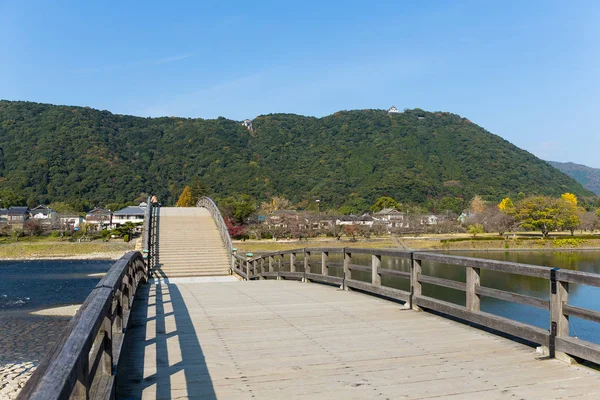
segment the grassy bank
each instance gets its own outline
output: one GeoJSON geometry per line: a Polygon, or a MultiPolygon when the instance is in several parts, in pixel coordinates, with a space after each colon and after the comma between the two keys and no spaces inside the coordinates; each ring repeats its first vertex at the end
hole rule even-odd
{"type": "Polygon", "coordinates": [[[389,236],[367,239],[360,239],[354,242],[346,239],[335,240],[330,238],[318,238],[307,240],[274,241],[270,240],[256,240],[234,241],[234,246],[238,249],[240,254],[251,252],[261,253],[302,248],[331,247],[338,248],[346,247],[363,248],[391,248],[417,250],[513,250],[531,249],[535,250],[600,248],[600,237],[586,236],[572,236],[560,234],[544,239],[534,234],[527,234],[506,239],[497,235],[485,235],[475,238],[465,234],[455,235],[430,235],[419,237],[393,237],[389,236]]]}
{"type": "Polygon", "coordinates": [[[0,241],[0,259],[32,259],[45,258],[49,259],[56,258],[118,258],[126,252],[135,249],[135,241],[125,243],[121,241],[107,242],[98,241],[77,243],[77,242],[60,241],[60,238],[44,238],[40,239],[36,238],[20,238],[19,242],[9,241],[0,241]]]}
{"type": "Polygon", "coordinates": [[[365,248],[391,248],[398,247],[391,237],[385,237],[366,240],[361,240],[354,242],[347,240],[333,240],[330,238],[318,238],[307,240],[281,240],[277,241],[269,240],[257,240],[233,241],[234,246],[238,249],[238,253],[243,254],[247,252],[271,252],[283,250],[288,250],[300,248],[315,248],[319,247],[340,248],[344,247],[365,248]]]}

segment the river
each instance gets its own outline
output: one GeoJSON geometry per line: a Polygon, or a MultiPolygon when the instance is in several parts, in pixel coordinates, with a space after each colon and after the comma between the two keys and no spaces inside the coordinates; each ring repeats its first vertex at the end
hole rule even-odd
{"type": "Polygon", "coordinates": [[[30,313],[34,311],[53,307],[83,303],[93,288],[101,278],[98,274],[106,272],[114,262],[109,260],[37,260],[35,261],[0,261],[0,366],[7,363],[36,362],[43,356],[53,342],[60,334],[70,319],[69,317],[36,316],[30,313]]]}

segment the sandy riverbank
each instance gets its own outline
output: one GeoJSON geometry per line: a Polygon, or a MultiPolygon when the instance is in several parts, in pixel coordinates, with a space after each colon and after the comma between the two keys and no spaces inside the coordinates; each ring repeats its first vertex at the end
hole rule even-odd
{"type": "Polygon", "coordinates": [[[33,362],[18,362],[14,363],[0,364],[0,400],[11,400],[16,398],[18,394],[35,370],[37,365],[33,362]]]}
{"type": "Polygon", "coordinates": [[[126,243],[122,242],[106,242],[98,241],[81,243],[52,240],[48,240],[35,242],[13,242],[0,244],[0,260],[29,260],[52,259],[77,260],[77,259],[90,260],[107,259],[111,260],[120,258],[123,254],[136,248],[136,241],[126,243]]]}
{"type": "Polygon", "coordinates": [[[69,305],[65,306],[55,307],[44,309],[34,311],[29,314],[33,314],[31,315],[46,316],[73,317],[82,305],[69,305]]]}

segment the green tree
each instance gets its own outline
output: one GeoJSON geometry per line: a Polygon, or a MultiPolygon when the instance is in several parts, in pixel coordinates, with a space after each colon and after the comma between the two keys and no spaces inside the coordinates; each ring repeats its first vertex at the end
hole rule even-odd
{"type": "Polygon", "coordinates": [[[13,206],[20,206],[25,204],[25,200],[23,196],[17,194],[10,188],[2,188],[0,191],[0,208],[9,208],[13,206]]]}
{"type": "Polygon", "coordinates": [[[56,201],[58,202],[53,202],[49,204],[49,207],[54,210],[58,213],[64,214],[69,213],[77,213],[82,210],[78,210],[76,209],[69,203],[61,201],[56,201]]]}
{"type": "Polygon", "coordinates": [[[484,232],[484,228],[482,224],[473,224],[475,225],[470,225],[468,228],[468,233],[473,235],[473,237],[476,237],[478,233],[479,234],[485,233],[484,232]]]}
{"type": "Polygon", "coordinates": [[[236,195],[227,197],[219,202],[219,207],[223,215],[232,219],[239,224],[244,224],[247,220],[256,210],[256,202],[254,198],[246,194],[238,194],[236,195]]]}
{"type": "Polygon", "coordinates": [[[454,197],[443,197],[439,202],[436,209],[440,212],[444,212],[449,211],[457,214],[461,214],[464,209],[464,200],[460,198],[454,197]]]}
{"type": "Polygon", "coordinates": [[[392,198],[384,196],[377,199],[374,204],[370,207],[370,211],[373,212],[378,212],[386,208],[392,208],[399,209],[400,207],[399,203],[392,198]]]}
{"type": "Polygon", "coordinates": [[[515,216],[521,227],[528,230],[540,230],[544,238],[547,238],[550,232],[561,227],[560,212],[558,201],[550,197],[542,196],[532,196],[519,201],[516,206],[515,216]]]}
{"type": "Polygon", "coordinates": [[[192,197],[192,199],[195,205],[201,197],[209,195],[208,194],[208,189],[199,176],[194,176],[190,184],[190,188],[192,197]]]}
{"type": "Polygon", "coordinates": [[[185,187],[178,200],[176,204],[177,207],[194,207],[196,203],[195,202],[192,196],[192,194],[191,190],[189,186],[185,186],[185,187]]]}

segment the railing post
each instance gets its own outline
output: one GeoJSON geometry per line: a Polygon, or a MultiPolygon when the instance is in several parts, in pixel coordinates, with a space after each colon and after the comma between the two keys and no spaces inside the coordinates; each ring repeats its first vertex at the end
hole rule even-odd
{"type": "Polygon", "coordinates": [[[307,283],[306,274],[310,274],[310,257],[311,253],[305,249],[304,250],[304,274],[303,281],[307,283]]]}
{"type": "Polygon", "coordinates": [[[348,253],[345,247],[343,250],[344,257],[343,268],[344,277],[343,280],[343,289],[345,290],[349,290],[349,289],[346,284],[346,280],[350,280],[352,279],[350,266],[352,254],[349,251],[348,253]]]}
{"type": "Polygon", "coordinates": [[[123,333],[123,316],[122,297],[122,293],[119,287],[117,290],[113,299],[113,303],[115,303],[116,311],[116,315],[113,327],[114,332],[123,333]]]}
{"type": "Polygon", "coordinates": [[[260,267],[261,279],[265,279],[264,275],[263,275],[265,272],[265,262],[264,257],[261,257],[260,262],[260,267]]]}
{"type": "Polygon", "coordinates": [[[122,283],[121,281],[121,291],[122,295],[121,297],[122,301],[121,302],[123,310],[129,310],[130,302],[130,292],[128,282],[130,278],[127,274],[123,277],[122,283]]]}
{"type": "Polygon", "coordinates": [[[246,280],[249,281],[250,279],[250,262],[247,258],[246,263],[246,280]]]}
{"type": "Polygon", "coordinates": [[[271,255],[269,255],[268,262],[268,272],[273,272],[274,270],[274,257],[271,255]]]}
{"type": "Polygon", "coordinates": [[[421,264],[421,260],[415,259],[414,254],[415,253],[411,253],[411,277],[410,281],[411,285],[410,290],[410,307],[414,310],[421,311],[421,308],[415,304],[415,297],[421,296],[422,292],[422,288],[421,284],[419,280],[421,273],[422,268],[421,264]]]}
{"type": "Polygon", "coordinates": [[[321,274],[325,276],[328,276],[329,274],[329,268],[327,264],[328,262],[329,252],[327,252],[323,251],[321,254],[321,274]]]}
{"type": "MultiPolygon", "coordinates": [[[[109,315],[104,318],[102,329],[103,331],[103,352],[101,364],[102,364],[102,372],[106,375],[113,375],[113,359],[112,326],[112,321],[109,315]]],[[[111,309],[112,312],[112,306],[111,309]]]]}
{"type": "Polygon", "coordinates": [[[279,272],[283,271],[282,270],[282,266],[284,255],[282,254],[278,254],[278,271],[277,280],[280,280],[281,278],[279,272]]]}
{"type": "Polygon", "coordinates": [[[230,274],[233,274],[233,271],[237,268],[238,268],[240,263],[236,256],[237,254],[238,249],[236,248],[232,248],[231,251],[231,269],[230,274]]]}
{"type": "Polygon", "coordinates": [[[381,276],[379,272],[379,268],[381,267],[381,255],[372,255],[372,285],[375,286],[381,286],[381,276]]]}
{"type": "Polygon", "coordinates": [[[290,272],[296,272],[296,264],[295,266],[296,258],[296,253],[294,252],[292,253],[290,253],[290,272]]]}
{"type": "Polygon", "coordinates": [[[551,319],[549,345],[549,355],[552,359],[555,357],[571,363],[571,358],[562,352],[557,352],[555,348],[555,337],[567,337],[570,335],[569,326],[569,316],[564,314],[563,306],[568,303],[569,287],[569,283],[557,280],[556,273],[559,269],[554,267],[551,271],[550,288],[550,313],[551,319]]]}
{"type": "Polygon", "coordinates": [[[78,372],[77,381],[74,387],[70,397],[72,399],[85,400],[89,399],[89,391],[90,387],[89,376],[89,360],[86,356],[78,372]]]}
{"type": "Polygon", "coordinates": [[[480,285],[480,269],[468,266],[466,269],[466,307],[468,311],[480,311],[480,296],[475,292],[480,285]]]}

